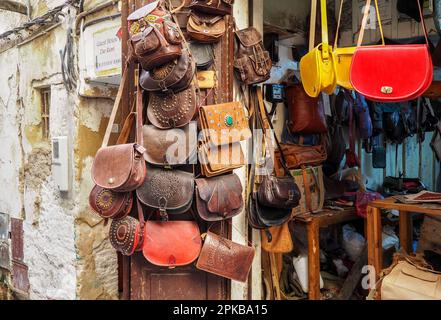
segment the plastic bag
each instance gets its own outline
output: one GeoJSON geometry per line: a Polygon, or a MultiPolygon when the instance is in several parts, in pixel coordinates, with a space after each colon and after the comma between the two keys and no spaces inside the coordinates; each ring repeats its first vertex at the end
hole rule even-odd
{"type": "Polygon", "coordinates": [[[353,226],[347,224],[343,226],[343,235],[342,246],[345,251],[348,255],[351,260],[354,261],[359,257],[363,250],[365,243],[365,239],[362,235],[357,232],[353,226]]]}

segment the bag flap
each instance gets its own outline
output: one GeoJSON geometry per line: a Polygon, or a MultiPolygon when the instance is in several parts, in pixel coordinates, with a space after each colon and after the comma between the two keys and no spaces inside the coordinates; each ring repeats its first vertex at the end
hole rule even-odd
{"type": "Polygon", "coordinates": [[[197,191],[200,199],[204,201],[209,212],[221,215],[225,215],[234,210],[241,208],[243,204],[242,193],[242,185],[239,178],[236,174],[221,176],[208,179],[196,179],[197,191]]]}
{"type": "Polygon", "coordinates": [[[144,229],[144,241],[142,250],[145,258],[151,263],[158,266],[163,266],[172,267],[188,265],[197,259],[201,250],[202,242],[198,225],[195,221],[146,221],[144,229]]]}
{"type": "Polygon", "coordinates": [[[245,29],[236,31],[235,33],[238,39],[243,46],[246,47],[252,46],[257,44],[263,40],[262,36],[259,31],[255,28],[254,27],[250,27],[245,29]]]}
{"type": "Polygon", "coordinates": [[[135,155],[135,144],[120,144],[122,145],[117,145],[100,148],[97,153],[94,159],[91,172],[94,183],[103,188],[108,189],[115,189],[122,186],[129,178],[133,168],[133,162],[135,155]]]}
{"type": "Polygon", "coordinates": [[[272,62],[268,51],[262,51],[262,53],[257,55],[259,56],[253,55],[249,56],[252,62],[253,68],[256,74],[262,76],[269,74],[270,71],[272,66],[272,62]]]}
{"type": "Polygon", "coordinates": [[[208,68],[208,64],[211,64],[213,60],[213,56],[212,49],[210,44],[204,44],[196,42],[192,42],[189,44],[190,48],[190,49],[198,67],[201,66],[207,66],[208,68]]]}
{"type": "Polygon", "coordinates": [[[154,11],[154,10],[158,8],[160,1],[155,1],[140,8],[130,14],[127,18],[128,21],[138,20],[143,18],[154,11]]]}
{"type": "Polygon", "coordinates": [[[437,282],[440,278],[440,276],[438,275],[425,270],[421,270],[411,265],[404,265],[401,270],[402,273],[408,276],[429,282],[437,282]]]}
{"type": "Polygon", "coordinates": [[[147,206],[157,209],[174,210],[188,206],[188,204],[192,202],[194,190],[194,174],[178,170],[166,170],[149,166],[147,175],[142,186],[135,190],[140,201],[147,206]]]}
{"type": "Polygon", "coordinates": [[[191,122],[191,123],[181,128],[179,128],[164,130],[159,129],[152,125],[143,125],[144,146],[146,149],[144,156],[145,160],[151,164],[158,165],[180,165],[188,163],[188,160],[195,154],[197,146],[197,126],[196,122],[191,122]]]}
{"type": "Polygon", "coordinates": [[[205,135],[213,144],[218,146],[241,141],[249,139],[251,136],[251,131],[248,124],[248,118],[246,114],[245,108],[241,102],[231,102],[222,104],[203,106],[200,111],[201,117],[201,126],[205,135]]]}

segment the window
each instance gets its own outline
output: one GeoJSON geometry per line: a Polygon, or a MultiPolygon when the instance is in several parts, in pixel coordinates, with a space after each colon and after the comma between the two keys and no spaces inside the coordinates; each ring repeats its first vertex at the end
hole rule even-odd
{"type": "Polygon", "coordinates": [[[49,139],[49,135],[50,129],[49,131],[50,119],[50,110],[51,92],[50,87],[45,87],[47,88],[43,88],[40,90],[41,96],[41,108],[42,130],[42,135],[43,139],[49,139]]]}

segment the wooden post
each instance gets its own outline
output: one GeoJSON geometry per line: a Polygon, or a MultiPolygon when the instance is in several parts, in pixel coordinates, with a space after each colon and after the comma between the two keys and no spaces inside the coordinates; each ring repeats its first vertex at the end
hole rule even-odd
{"type": "Polygon", "coordinates": [[[375,281],[377,281],[380,273],[382,269],[382,237],[381,216],[381,212],[379,208],[372,207],[368,206],[367,211],[367,231],[368,255],[368,264],[375,268],[375,281]]]}
{"type": "Polygon", "coordinates": [[[308,288],[308,296],[310,300],[316,300],[320,299],[320,258],[319,235],[319,226],[313,218],[310,223],[308,223],[306,227],[307,231],[308,243],[308,277],[309,281],[308,288]]]}
{"type": "Polygon", "coordinates": [[[399,235],[401,248],[408,254],[413,252],[412,245],[413,228],[412,217],[411,213],[404,211],[400,211],[399,218],[399,235]]]}

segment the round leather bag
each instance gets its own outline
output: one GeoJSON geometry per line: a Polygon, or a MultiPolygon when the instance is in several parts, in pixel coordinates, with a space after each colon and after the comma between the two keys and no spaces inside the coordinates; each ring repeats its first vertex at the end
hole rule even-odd
{"type": "Polygon", "coordinates": [[[126,216],[125,218],[112,221],[109,232],[109,237],[111,244],[116,250],[120,252],[124,255],[128,256],[132,255],[135,251],[140,250],[142,245],[143,240],[143,236],[140,224],[138,220],[130,216],[126,216]]]}
{"type": "Polygon", "coordinates": [[[107,219],[121,219],[127,216],[130,212],[132,208],[133,202],[132,192],[117,192],[107,189],[105,189],[97,185],[95,185],[91,192],[89,196],[89,204],[93,211],[97,213],[101,217],[107,219]]]}

